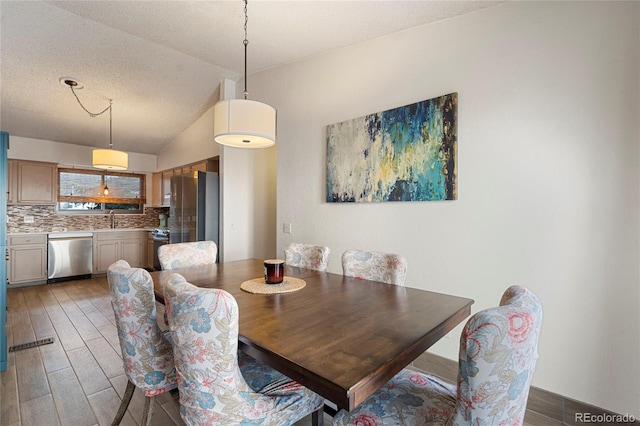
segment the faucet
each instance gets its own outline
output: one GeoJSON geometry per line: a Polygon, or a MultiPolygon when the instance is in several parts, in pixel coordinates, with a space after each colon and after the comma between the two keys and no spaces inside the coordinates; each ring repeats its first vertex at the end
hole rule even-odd
{"type": "Polygon", "coordinates": [[[114,229],[116,227],[115,224],[115,216],[113,210],[110,210],[109,215],[111,228],[114,229]]]}

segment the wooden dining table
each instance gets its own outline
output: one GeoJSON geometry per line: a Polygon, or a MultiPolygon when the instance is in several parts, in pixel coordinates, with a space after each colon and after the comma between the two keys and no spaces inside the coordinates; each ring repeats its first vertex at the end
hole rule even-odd
{"type": "Polygon", "coordinates": [[[243,282],[264,276],[263,260],[248,259],[196,267],[152,272],[157,300],[164,303],[163,283],[171,273],[179,273],[189,282],[199,287],[224,289],[235,297],[239,306],[239,346],[242,351],[280,371],[343,409],[352,410],[400,371],[470,315],[472,300],[467,298],[300,268],[285,266],[285,276],[304,280],[306,284],[303,288],[289,293],[275,294],[253,294],[240,289],[243,282]]]}

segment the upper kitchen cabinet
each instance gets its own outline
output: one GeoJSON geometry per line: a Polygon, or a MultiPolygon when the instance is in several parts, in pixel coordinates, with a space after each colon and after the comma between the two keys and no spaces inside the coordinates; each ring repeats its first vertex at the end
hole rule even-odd
{"type": "Polygon", "coordinates": [[[152,206],[159,207],[163,205],[163,191],[162,193],[163,178],[162,173],[158,172],[152,174],[152,206]]]}
{"type": "Polygon", "coordinates": [[[8,178],[7,187],[7,204],[15,204],[17,201],[17,177],[16,173],[17,165],[17,160],[13,160],[9,159],[7,162],[7,180],[8,178]]]}
{"type": "Polygon", "coordinates": [[[8,204],[24,204],[28,205],[49,204],[56,204],[57,182],[57,163],[38,162],[18,160],[9,160],[8,187],[8,204]]]}
{"type": "Polygon", "coordinates": [[[169,207],[171,196],[170,190],[171,186],[171,176],[190,175],[199,171],[219,172],[219,157],[212,158],[172,169],[157,172],[152,174],[152,205],[155,207],[169,207]]]}
{"type": "MultiPolygon", "coordinates": [[[[170,206],[171,190],[170,192],[171,184],[171,177],[175,175],[173,170],[162,171],[162,206],[168,207],[170,206]]],[[[153,196],[154,200],[157,197],[153,196]]]]}

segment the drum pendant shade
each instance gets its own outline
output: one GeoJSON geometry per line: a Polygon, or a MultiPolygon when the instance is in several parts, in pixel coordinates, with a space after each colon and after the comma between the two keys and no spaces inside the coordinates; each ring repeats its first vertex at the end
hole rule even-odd
{"type": "Polygon", "coordinates": [[[126,170],[128,167],[128,153],[111,149],[94,149],[93,152],[92,163],[93,167],[110,170],[126,170]]]}
{"type": "Polygon", "coordinates": [[[214,108],[214,140],[222,145],[245,148],[265,148],[275,145],[276,127],[276,111],[273,107],[260,102],[244,99],[232,99],[218,102],[214,108]]]}

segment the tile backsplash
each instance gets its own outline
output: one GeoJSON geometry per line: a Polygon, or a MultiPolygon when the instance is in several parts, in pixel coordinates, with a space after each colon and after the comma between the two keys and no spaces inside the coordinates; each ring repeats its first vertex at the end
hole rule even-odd
{"type": "MultiPolygon", "coordinates": [[[[96,215],[70,214],[56,214],[56,206],[44,205],[34,205],[30,206],[18,205],[7,205],[7,233],[28,233],[74,231],[83,231],[110,228],[110,220],[107,214],[96,215]],[[25,217],[34,219],[32,223],[25,223],[25,217]]],[[[116,228],[153,228],[159,226],[159,214],[169,215],[169,208],[158,208],[150,207],[145,209],[143,214],[115,214],[116,228]]]]}

